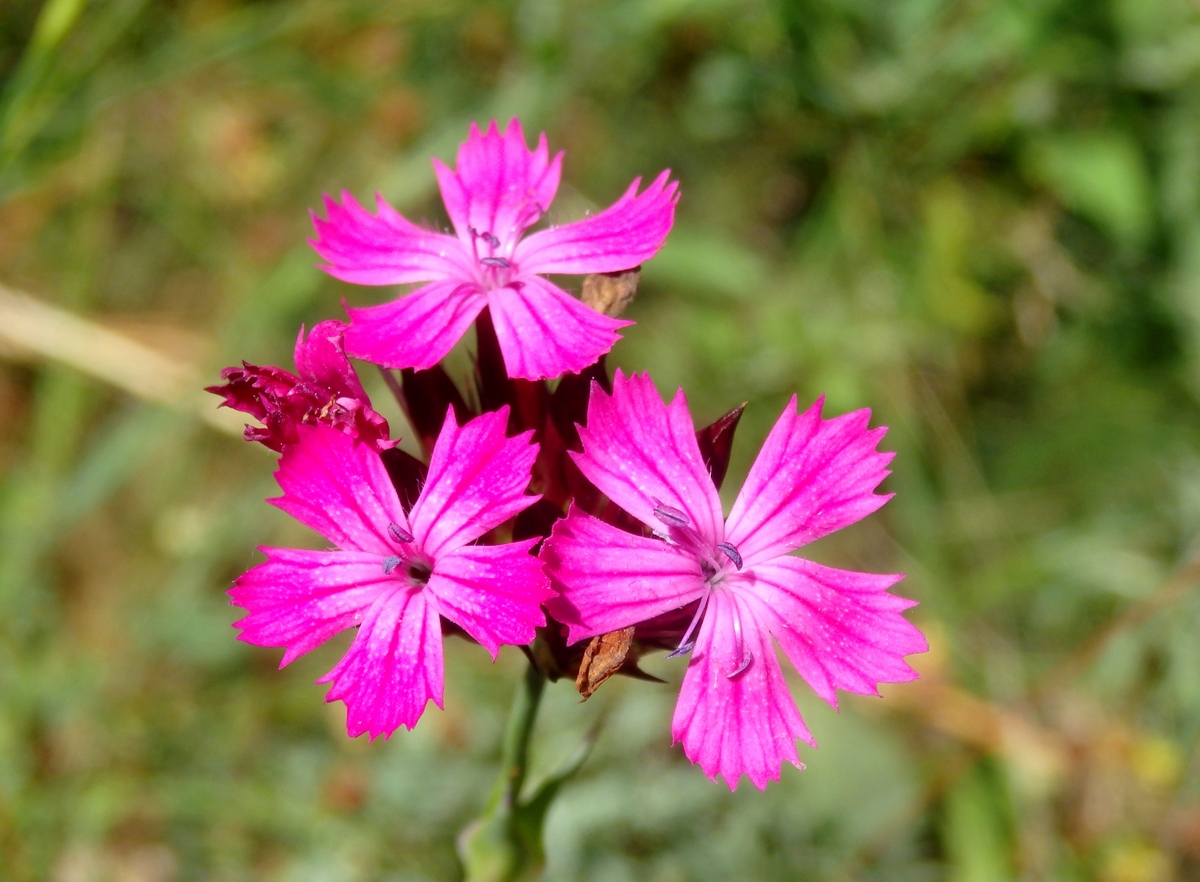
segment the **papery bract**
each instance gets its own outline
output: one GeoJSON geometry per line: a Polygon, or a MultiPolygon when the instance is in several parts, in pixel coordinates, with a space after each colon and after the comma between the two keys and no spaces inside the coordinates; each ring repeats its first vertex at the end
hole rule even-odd
{"type": "Polygon", "coordinates": [[[276,476],[284,495],[270,501],[335,544],[335,551],[262,548],[268,559],[239,577],[230,591],[231,602],[249,613],[234,625],[242,630],[239,638],[257,645],[286,647],[281,667],[346,628],[359,627],[347,654],[320,682],[332,682],[326,701],[345,701],[349,735],[387,736],[400,726],[413,727],[431,698],[440,708],[443,694],[442,617],[459,626],[495,656],[501,644],[528,644],[545,620],[540,604],[552,594],[538,559],[530,553],[536,539],[496,545],[474,545],[479,538],[538,500],[525,492],[537,450],[528,433],[510,439],[505,437],[506,411],[483,414],[460,427],[451,412],[446,415],[420,495],[406,514],[377,451],[326,425],[298,427],[299,441],[285,449],[276,476]]]}
{"type": "Polygon", "coordinates": [[[244,436],[247,441],[257,441],[277,452],[298,440],[298,426],[322,423],[383,450],[392,446],[387,421],[372,409],[368,398],[343,349],[343,338],[347,325],[339,321],[329,320],[318,323],[306,337],[302,326],[296,343],[294,357],[298,374],[273,366],[257,366],[244,362],[241,368],[230,367],[221,370],[224,385],[207,387],[207,391],[225,398],[221,405],[250,414],[263,423],[262,427],[246,426],[244,436]]]}
{"type": "Polygon", "coordinates": [[[794,740],[814,743],[787,689],[772,638],[817,694],[836,708],[836,689],[873,694],[879,682],[903,682],[917,676],[902,658],[927,648],[922,634],[900,614],[914,603],[887,592],[902,576],[866,574],[827,568],[788,553],[866,516],[890,498],[874,493],[892,456],[875,449],[885,429],[868,429],[868,410],[824,420],[820,402],[798,414],[794,396],[770,433],[726,521],[715,486],[704,464],[683,392],[665,406],[647,375],[624,377],[618,370],[610,396],[593,386],[586,427],[579,429],[584,452],[573,456],[583,474],[614,502],[652,531],[652,536],[634,535],[574,508],[555,526],[541,553],[558,595],[546,604],[552,616],[568,626],[572,642],[652,620],[691,605],[696,609],[674,655],[691,652],[672,726],[673,737],[712,779],[721,774],[732,789],[744,773],[759,788],[778,778],[783,761],[800,765],[794,740]]]}
{"type": "Polygon", "coordinates": [[[376,214],[371,214],[345,192],[340,203],[326,197],[327,220],[314,216],[317,238],[312,242],[328,273],[341,280],[364,285],[426,284],[404,297],[383,305],[349,310],[352,321],[346,340],[350,354],[392,368],[430,368],[446,355],[485,306],[489,307],[509,378],[546,379],[582,369],[610,350],[626,323],[597,313],[543,277],[547,274],[606,273],[632,268],[656,254],[673,224],[677,185],[663,172],[639,194],[637,178],[615,204],[590,218],[524,235],[548,210],[560,183],[562,152],[551,158],[544,133],[533,151],[528,150],[519,121],[513,119],[502,133],[493,120],[485,133],[472,123],[468,140],[459,147],[455,171],[434,159],[437,180],[456,235],[430,231],[412,224],[377,196],[376,214]]]}

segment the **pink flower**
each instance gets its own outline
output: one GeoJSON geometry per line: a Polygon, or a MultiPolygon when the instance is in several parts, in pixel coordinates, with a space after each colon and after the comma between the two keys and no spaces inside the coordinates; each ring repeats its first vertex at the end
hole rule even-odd
{"type": "Polygon", "coordinates": [[[537,539],[498,545],[471,544],[539,499],[524,493],[537,450],[528,433],[506,439],[507,409],[483,415],[459,427],[450,411],[433,450],[426,483],[409,513],[404,511],[377,451],[325,425],[299,428],[299,442],[284,451],[276,476],[284,496],[269,501],[327,538],[337,549],[327,551],[263,548],[268,560],[239,577],[229,592],[232,603],[249,611],[237,624],[242,640],[257,645],[286,647],[281,667],[344,629],[359,628],[346,656],[319,682],[333,682],[326,699],[346,702],[348,734],[390,735],[398,726],[414,727],[429,699],[443,706],[442,617],[458,625],[496,657],[500,644],[529,644],[545,620],[540,605],[552,593],[538,559],[529,553],[537,539]]]}
{"type": "Polygon", "coordinates": [[[346,192],[341,205],[326,196],[327,221],[313,215],[318,238],[312,242],[328,273],[344,281],[368,285],[428,283],[400,299],[379,306],[349,310],[352,321],[346,340],[350,354],[388,367],[429,369],[445,356],[484,307],[489,307],[509,377],[546,379],[582,369],[610,350],[619,337],[615,330],[629,324],[597,313],[543,277],[547,274],[585,274],[626,270],[656,254],[673,224],[677,185],[665,170],[639,195],[639,177],[613,206],[590,218],[522,236],[547,212],[560,182],[562,152],[550,158],[544,133],[533,151],[528,150],[519,121],[512,119],[503,135],[493,120],[484,134],[472,123],[468,140],[459,147],[455,172],[434,159],[435,172],[456,236],[426,230],[412,224],[377,196],[377,214],[371,215],[346,192]]]}
{"type": "Polygon", "coordinates": [[[242,368],[227,367],[220,372],[225,385],[207,387],[207,391],[225,398],[221,405],[250,414],[264,424],[262,429],[247,425],[244,436],[247,441],[257,441],[277,452],[297,441],[297,426],[324,423],[382,450],[393,446],[387,421],[372,409],[368,398],[343,349],[343,336],[347,327],[346,323],[330,320],[316,324],[306,340],[302,326],[297,339],[294,357],[298,375],[274,366],[257,366],[244,362],[242,368]]]}
{"type": "Polygon", "coordinates": [[[788,691],[772,638],[817,694],[836,708],[836,689],[876,695],[876,683],[909,681],[917,676],[902,657],[927,650],[924,638],[900,613],[915,604],[887,592],[902,577],[833,570],[788,553],[870,514],[891,497],[874,494],[892,456],[874,450],[886,429],[868,430],[868,410],[824,421],[820,402],[798,415],[794,397],[771,431],[726,521],[715,487],[703,463],[683,391],[665,406],[647,375],[624,377],[617,371],[611,398],[593,386],[586,428],[581,429],[584,452],[573,456],[582,471],[606,496],[653,531],[653,537],[628,533],[574,508],[556,525],[541,554],[559,596],[547,604],[552,616],[568,626],[571,642],[647,621],[692,604],[695,611],[674,656],[692,652],[672,724],[672,736],[711,779],[720,773],[733,790],[743,773],[760,789],[778,777],[784,760],[800,767],[795,738],[815,745],[788,691]]]}

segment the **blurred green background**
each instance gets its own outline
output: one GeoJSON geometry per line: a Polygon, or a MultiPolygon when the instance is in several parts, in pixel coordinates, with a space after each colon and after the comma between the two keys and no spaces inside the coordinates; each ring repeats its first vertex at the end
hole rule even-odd
{"type": "MultiPolygon", "coordinates": [[[[258,558],[254,544],[312,544],[315,539],[270,507],[272,459],[213,423],[214,399],[196,391],[237,359],[287,365],[297,329],[384,294],[337,283],[315,270],[306,211],[326,192],[382,193],[411,218],[445,224],[428,157],[450,160],[470,121],[517,116],[568,154],[556,222],[611,203],[633,177],[673,168],[684,193],[669,246],[648,266],[616,364],[651,371],[664,392],[684,384],[700,421],[748,400],[726,489],[727,502],[788,395],[828,395],[828,414],[870,406],[897,454],[886,509],[811,551],[829,564],[909,574],[900,587],[932,642],[918,683],[884,689],[884,699],[847,697],[837,716],[797,682],[798,703],[821,746],[765,792],[710,783],[668,740],[681,663],[649,661],[673,686],[613,680],[581,707],[567,682],[550,687],[535,747],[535,767],[550,770],[604,717],[597,749],[548,816],[549,880],[1083,880],[1157,882],[1200,878],[1200,544],[1200,5],[1190,0],[540,0],[477,3],[374,0],[4,0],[0,5],[0,583],[0,880],[79,882],[453,880],[455,832],[480,811],[497,761],[504,715],[524,661],[509,649],[493,667],[477,646],[449,642],[446,707],[384,743],[346,738],[342,705],[324,706],[316,679],[335,662],[344,638],[278,673],[279,652],[237,643],[223,589],[258,558]],[[85,318],[83,344],[62,346],[62,315],[85,318]],[[59,309],[18,322],[22,291],[59,309]]],[[[380,409],[401,426],[376,374],[364,371],[380,409]]]]}

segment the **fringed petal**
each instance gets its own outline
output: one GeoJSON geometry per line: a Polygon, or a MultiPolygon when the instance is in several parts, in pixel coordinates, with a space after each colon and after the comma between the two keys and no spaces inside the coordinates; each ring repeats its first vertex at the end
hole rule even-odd
{"type": "Polygon", "coordinates": [[[343,550],[362,551],[382,556],[394,554],[395,543],[388,535],[388,524],[394,523],[407,530],[407,519],[377,451],[368,445],[356,442],[346,434],[324,425],[298,427],[298,442],[285,449],[275,476],[284,495],[268,501],[322,535],[343,550]]]}
{"type": "Polygon", "coordinates": [[[332,276],[346,282],[365,285],[383,285],[404,284],[450,278],[470,277],[473,271],[473,262],[461,242],[453,236],[424,229],[405,219],[377,195],[377,213],[373,215],[364,208],[347,192],[343,192],[341,204],[326,195],[324,202],[328,219],[322,219],[313,212],[312,219],[318,236],[309,242],[324,261],[320,268],[332,276]]]}
{"type": "Polygon", "coordinates": [[[448,410],[444,424],[433,451],[426,483],[410,514],[411,531],[424,553],[436,563],[447,551],[468,544],[536,502],[541,496],[525,494],[539,446],[530,442],[533,432],[526,432],[513,438],[506,438],[508,406],[494,412],[485,413],[459,427],[452,408],[448,410]]]}
{"type": "Polygon", "coordinates": [[[260,548],[269,559],[238,577],[228,592],[232,604],[246,610],[248,614],[233,625],[242,630],[239,639],[258,646],[286,648],[280,668],[347,628],[360,625],[365,611],[379,595],[395,585],[395,579],[383,573],[380,556],[361,552],[315,551],[272,548],[260,548]]]}
{"type": "Polygon", "coordinates": [[[569,627],[568,643],[637,624],[684,606],[700,597],[706,591],[702,572],[696,557],[662,540],[636,536],[612,526],[572,506],[566,518],[557,521],[540,554],[557,595],[546,603],[552,617],[569,627]]]}
{"type": "Polygon", "coordinates": [[[388,303],[370,307],[347,309],[352,321],[345,335],[346,348],[350,355],[389,368],[414,368],[420,370],[432,368],[451,350],[487,304],[487,300],[477,285],[449,279],[430,284],[388,303]]]}
{"type": "Polygon", "coordinates": [[[894,455],[875,450],[887,428],[868,429],[870,410],[861,410],[825,421],[821,416],[823,398],[802,414],[798,414],[794,395],[766,440],[733,507],[726,525],[726,539],[738,548],[747,566],[770,560],[853,523],[878,509],[891,497],[873,492],[889,473],[886,467],[894,455]]]}
{"type": "Polygon", "coordinates": [[[733,790],[745,773],[756,787],[763,790],[769,780],[778,780],[784,761],[802,768],[795,745],[796,738],[816,746],[790,695],[768,633],[751,604],[728,591],[714,590],[684,680],[672,723],[672,740],[682,743],[686,755],[714,781],[719,774],[733,790]]]}
{"type": "Polygon", "coordinates": [[[584,453],[572,454],[584,475],[621,508],[655,530],[666,531],[663,519],[654,512],[659,504],[681,511],[711,549],[724,538],[721,503],[699,450],[695,430],[684,393],[680,389],[669,406],[664,404],[648,374],[624,376],[619,369],[615,375],[611,397],[594,385],[589,403],[587,425],[580,430],[584,453]]]}
{"type": "Polygon", "coordinates": [[[758,598],[760,612],[767,626],[799,673],[822,699],[837,708],[836,689],[861,694],[878,694],[877,684],[905,682],[918,678],[916,672],[903,660],[905,656],[927,651],[927,644],[921,632],[901,614],[916,603],[888,592],[903,576],[860,573],[826,567],[801,558],[783,557],[755,565],[752,571],[738,577],[738,589],[758,598]]]}
{"type": "Polygon", "coordinates": [[[575,222],[533,233],[519,243],[513,256],[523,273],[549,273],[580,274],[613,272],[632,268],[653,257],[662,246],[673,224],[678,182],[668,182],[670,171],[664,171],[639,195],[637,191],[641,179],[636,179],[618,201],[597,215],[575,222]]]}
{"type": "Polygon", "coordinates": [[[534,641],[536,627],[546,624],[541,604],[554,594],[539,560],[529,552],[539,540],[530,539],[519,542],[492,546],[472,545],[455,549],[438,559],[426,589],[435,595],[442,615],[461,627],[495,657],[501,645],[523,645],[534,641]]]}
{"type": "Polygon", "coordinates": [[[430,699],[442,707],[444,675],[441,627],[436,603],[426,591],[404,585],[379,597],[366,612],[354,641],[344,657],[319,683],[333,682],[325,701],[343,700],[347,709],[347,731],[352,738],[367,732],[371,738],[388,736],[401,726],[412,729],[430,699]]]}
{"type": "Polygon", "coordinates": [[[511,285],[490,291],[488,295],[491,314],[507,372],[510,377],[534,380],[552,378],[579,371],[592,364],[609,351],[621,337],[616,331],[632,322],[610,318],[592,309],[550,282],[537,276],[524,275],[511,285]]]}
{"type": "Polygon", "coordinates": [[[562,152],[550,157],[545,134],[540,136],[536,150],[528,150],[519,120],[513,118],[502,134],[493,119],[484,133],[472,122],[467,141],[460,146],[454,172],[435,159],[434,166],[445,205],[461,240],[470,248],[474,235],[490,234],[501,242],[496,254],[511,258],[513,246],[524,230],[537,221],[549,207],[557,191],[561,174],[562,152]]]}

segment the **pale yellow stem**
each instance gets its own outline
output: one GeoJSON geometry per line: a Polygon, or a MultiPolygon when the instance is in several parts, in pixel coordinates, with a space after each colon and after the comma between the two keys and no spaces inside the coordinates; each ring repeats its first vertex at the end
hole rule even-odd
{"type": "Polygon", "coordinates": [[[128,336],[28,295],[0,285],[0,356],[11,360],[48,361],[70,367],[88,376],[111,385],[139,399],[189,413],[223,433],[241,437],[245,417],[231,410],[217,408],[218,400],[203,390],[204,378],[196,365],[133,339],[128,336]]]}

